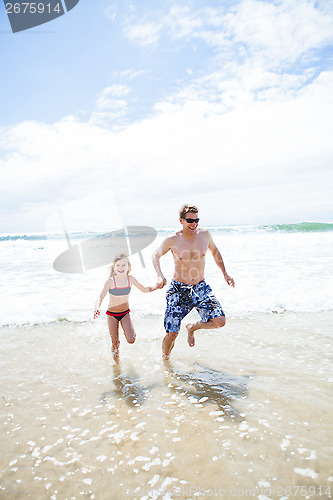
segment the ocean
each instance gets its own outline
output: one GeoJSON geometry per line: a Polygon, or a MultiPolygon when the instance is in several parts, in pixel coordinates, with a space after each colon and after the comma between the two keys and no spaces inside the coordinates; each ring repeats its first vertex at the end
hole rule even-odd
{"type": "MultiPolygon", "coordinates": [[[[295,498],[331,498],[333,494],[332,426],[333,224],[303,223],[286,225],[210,227],[211,234],[222,254],[228,273],[235,279],[235,288],[228,287],[211,256],[207,255],[206,278],[223,307],[228,321],[222,330],[197,331],[195,348],[188,347],[183,325],[168,364],[160,360],[166,288],[146,295],[133,288],[130,299],[131,313],[137,336],[136,344],[130,346],[121,335],[119,366],[112,361],[110,340],[106,324],[107,299],[103,301],[101,317],[93,321],[94,303],[108,275],[108,265],[79,274],[57,273],[52,266],[54,259],[68,247],[62,234],[0,234],[2,285],[0,289],[1,381],[1,436],[0,499],[89,499],[226,498],[290,499],[295,498]]],[[[142,251],[144,267],[138,254],[131,255],[132,275],[145,285],[155,284],[156,276],[151,263],[151,254],[163,239],[174,231],[169,228],[159,228],[155,241],[142,251]]],[[[172,279],[173,263],[171,254],[160,259],[168,283],[172,279]]],[[[71,233],[72,245],[93,238],[97,233],[71,233]]],[[[187,318],[196,320],[197,314],[193,310],[187,318]]]]}

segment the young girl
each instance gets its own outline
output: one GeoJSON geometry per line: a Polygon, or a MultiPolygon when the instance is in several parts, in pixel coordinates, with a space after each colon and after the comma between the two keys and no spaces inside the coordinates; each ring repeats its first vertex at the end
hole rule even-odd
{"type": "Polygon", "coordinates": [[[117,362],[119,361],[119,322],[124,332],[127,342],[131,344],[135,342],[136,334],[131,319],[128,299],[132,284],[145,293],[151,292],[161,287],[161,285],[156,285],[153,287],[146,287],[139,283],[136,278],[130,275],[131,267],[128,257],[124,254],[120,254],[115,259],[111,267],[110,277],[106,282],[101,293],[96,301],[94,315],[94,319],[100,315],[100,306],[105,296],[109,291],[109,304],[107,312],[106,310],[108,326],[111,338],[113,359],[117,362]]]}

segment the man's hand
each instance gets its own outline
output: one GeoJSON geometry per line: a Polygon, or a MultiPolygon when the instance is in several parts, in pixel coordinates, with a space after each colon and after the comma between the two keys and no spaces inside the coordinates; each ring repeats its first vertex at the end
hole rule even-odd
{"type": "Polygon", "coordinates": [[[159,288],[163,288],[167,283],[167,281],[165,277],[159,277],[157,280],[156,286],[159,288]]]}
{"type": "Polygon", "coordinates": [[[235,287],[235,283],[233,278],[231,277],[226,273],[224,275],[225,281],[226,279],[227,284],[233,287],[235,287]]]}

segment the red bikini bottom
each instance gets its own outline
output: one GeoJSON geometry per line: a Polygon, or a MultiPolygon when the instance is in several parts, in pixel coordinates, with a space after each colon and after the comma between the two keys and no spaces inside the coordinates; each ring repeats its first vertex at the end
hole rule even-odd
{"type": "Polygon", "coordinates": [[[120,322],[123,317],[127,315],[130,311],[130,309],[125,310],[127,311],[119,312],[113,312],[108,310],[107,309],[106,314],[113,317],[119,321],[120,322]]]}

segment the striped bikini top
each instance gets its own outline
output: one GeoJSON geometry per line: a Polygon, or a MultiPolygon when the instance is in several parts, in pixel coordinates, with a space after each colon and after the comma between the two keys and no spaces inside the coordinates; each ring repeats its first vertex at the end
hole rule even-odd
{"type": "Polygon", "coordinates": [[[129,295],[130,291],[131,291],[131,287],[128,275],[127,277],[128,281],[128,286],[126,287],[117,287],[116,284],[115,278],[113,275],[114,284],[114,288],[110,289],[109,288],[109,293],[114,296],[118,296],[129,295]]]}

